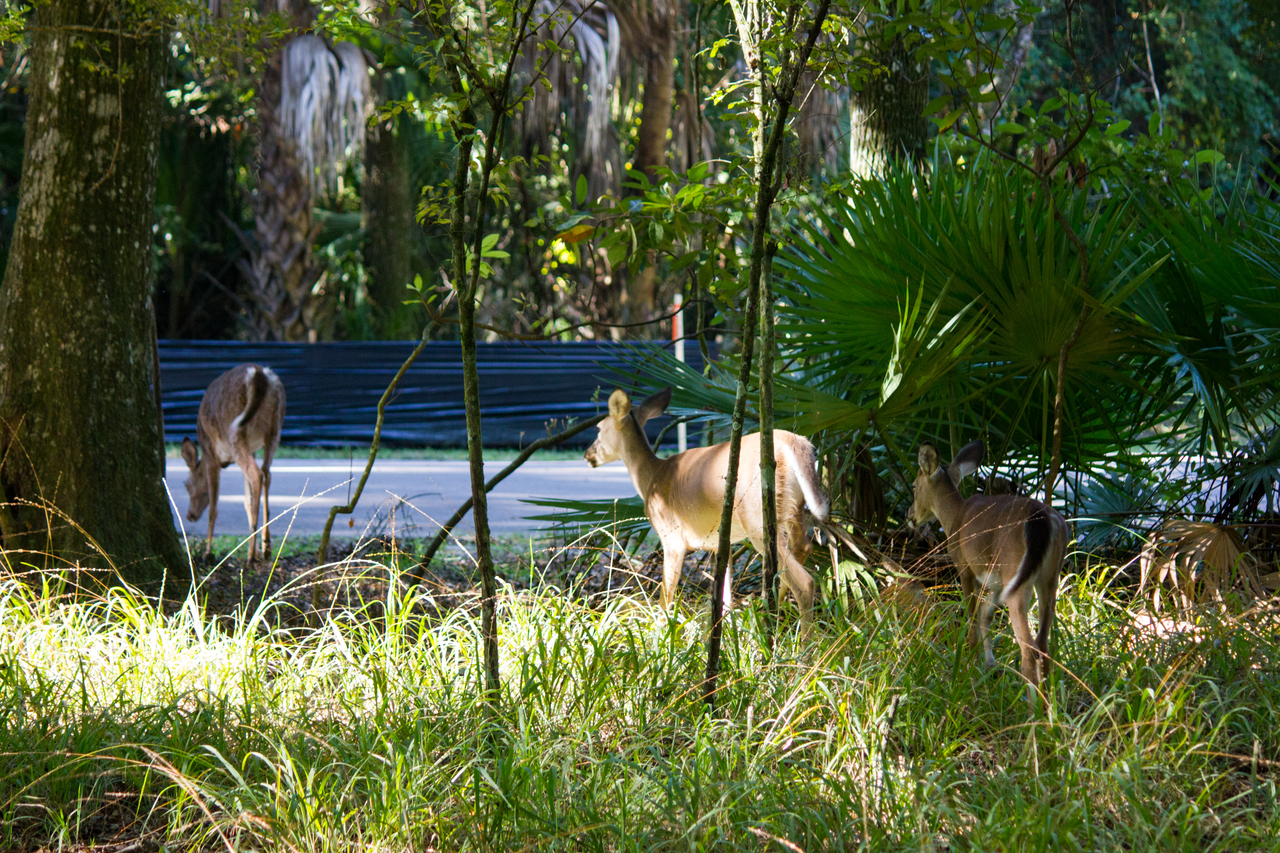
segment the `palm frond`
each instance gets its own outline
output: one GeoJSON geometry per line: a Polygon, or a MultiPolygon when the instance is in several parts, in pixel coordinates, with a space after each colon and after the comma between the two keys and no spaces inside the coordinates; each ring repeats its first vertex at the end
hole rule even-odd
{"type": "Polygon", "coordinates": [[[315,34],[305,34],[292,39],[282,50],[280,120],[285,135],[294,142],[306,174],[316,189],[332,190],[346,163],[359,160],[362,155],[365,136],[365,122],[371,102],[367,64],[360,48],[348,42],[330,44],[315,34]]]}

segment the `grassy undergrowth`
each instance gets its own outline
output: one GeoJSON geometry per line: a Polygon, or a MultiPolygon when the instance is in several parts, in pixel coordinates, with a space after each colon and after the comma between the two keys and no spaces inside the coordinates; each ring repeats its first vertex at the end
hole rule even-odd
{"type": "Polygon", "coordinates": [[[807,645],[791,626],[770,653],[754,602],[736,611],[728,632],[721,704],[710,714],[696,697],[704,662],[701,612],[670,619],[639,599],[621,596],[590,610],[552,588],[501,594],[502,693],[496,711],[487,711],[477,689],[478,618],[466,607],[428,618],[420,601],[395,597],[305,631],[272,629],[271,603],[215,627],[193,600],[169,614],[124,591],[75,603],[12,581],[0,584],[0,848],[109,843],[128,838],[177,849],[370,850],[1133,850],[1182,851],[1279,849],[1280,635],[1271,612],[1228,621],[1204,615],[1191,630],[1173,631],[1116,602],[1096,575],[1076,575],[1064,585],[1046,713],[1029,718],[1008,632],[996,641],[1003,669],[987,673],[962,645],[960,607],[945,595],[920,608],[874,601],[854,613],[831,608],[807,645]]]}

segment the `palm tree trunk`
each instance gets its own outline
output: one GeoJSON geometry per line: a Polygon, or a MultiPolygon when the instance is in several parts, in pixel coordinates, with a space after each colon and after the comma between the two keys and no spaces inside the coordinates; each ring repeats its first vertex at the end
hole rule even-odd
{"type": "Polygon", "coordinates": [[[248,320],[250,340],[302,341],[316,338],[316,301],[311,293],[323,270],[311,258],[316,229],[312,216],[313,194],[310,180],[303,171],[296,147],[284,134],[279,114],[281,93],[282,51],[276,51],[269,59],[263,74],[258,110],[259,134],[257,189],[254,196],[256,241],[247,264],[240,266],[249,286],[249,303],[255,310],[248,320]]]}
{"type": "Polygon", "coordinates": [[[925,156],[929,123],[922,114],[929,97],[929,72],[927,63],[917,61],[907,48],[902,34],[886,38],[882,20],[872,20],[863,26],[855,49],[883,69],[866,81],[862,89],[851,93],[850,168],[855,175],[865,177],[882,173],[892,161],[906,157],[917,163],[925,156]]]}
{"type": "Polygon", "coordinates": [[[31,84],[18,214],[0,300],[0,503],[8,503],[0,515],[6,548],[29,548],[49,556],[48,565],[114,570],[126,582],[155,589],[168,569],[182,578],[185,562],[163,485],[164,459],[154,390],[152,229],[167,30],[149,7],[89,0],[53,0],[33,7],[31,84]]]}
{"type": "MultiPolygon", "coordinates": [[[[645,17],[644,46],[644,88],[642,97],[640,125],[637,132],[637,146],[631,172],[642,172],[652,181],[656,179],[658,167],[666,165],[675,84],[676,30],[678,5],[670,0],[653,0],[645,17]]],[[[624,316],[628,322],[638,322],[650,319],[655,313],[658,288],[655,259],[651,257],[647,266],[636,274],[627,276],[624,316]]]]}
{"type": "Polygon", "coordinates": [[[367,236],[365,252],[369,296],[374,306],[380,333],[385,337],[400,337],[405,330],[397,328],[396,317],[404,314],[402,304],[408,293],[406,287],[412,280],[412,237],[417,230],[414,214],[414,199],[410,181],[410,153],[407,149],[406,127],[402,121],[379,122],[369,134],[366,150],[366,178],[361,194],[365,209],[365,225],[367,236]]]}

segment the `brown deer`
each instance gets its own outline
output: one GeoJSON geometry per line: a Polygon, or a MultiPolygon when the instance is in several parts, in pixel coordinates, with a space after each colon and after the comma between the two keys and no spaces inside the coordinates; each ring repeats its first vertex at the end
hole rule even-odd
{"type": "Polygon", "coordinates": [[[235,462],[244,474],[245,506],[251,530],[248,559],[257,560],[257,532],[259,528],[259,495],[263,506],[262,553],[267,555],[270,549],[269,504],[270,466],[279,444],[285,409],[285,392],[282,384],[272,369],[253,364],[241,364],[223,373],[208,386],[199,407],[197,433],[198,445],[185,437],[180,450],[191,474],[186,483],[190,501],[186,519],[194,523],[208,507],[209,523],[205,549],[206,556],[211,550],[214,527],[217,518],[220,470],[235,462]],[[261,468],[255,462],[254,453],[260,448],[264,451],[261,468]]]}
{"type": "Polygon", "coordinates": [[[985,663],[992,668],[996,663],[988,630],[997,603],[1007,605],[1012,629],[1021,651],[1021,672],[1028,685],[1028,701],[1035,707],[1043,662],[1047,659],[1049,634],[1055,614],[1058,581],[1068,542],[1067,523],[1058,512],[1042,502],[1021,495],[975,495],[963,500],[957,488],[964,477],[975,472],[984,454],[984,444],[979,439],[961,448],[949,466],[943,467],[935,447],[923,443],[918,452],[919,472],[914,484],[914,499],[908,517],[914,527],[937,517],[945,530],[947,548],[959,571],[968,622],[968,643],[972,647],[982,640],[985,663]],[[1039,628],[1034,640],[1031,635],[1028,618],[1030,592],[1034,586],[1039,604],[1039,628]]]}
{"type": "MultiPolygon", "coordinates": [[[[593,468],[621,458],[644,502],[646,514],[661,541],[664,553],[664,573],[661,602],[665,609],[674,602],[686,555],[691,550],[715,551],[719,543],[719,531],[729,453],[729,443],[690,449],[661,460],[653,451],[643,430],[645,422],[665,411],[671,399],[671,388],[658,392],[634,408],[628,395],[619,388],[609,397],[609,415],[598,425],[599,437],[583,455],[593,468]]],[[[775,446],[779,568],[782,585],[795,597],[805,629],[811,624],[815,584],[803,565],[812,549],[804,527],[805,508],[819,521],[827,519],[828,502],[815,473],[815,448],[805,438],[783,430],[773,431],[775,446]]],[[[742,437],[730,541],[749,539],[759,553],[764,548],[764,536],[760,476],[760,434],[742,437]]],[[[731,603],[731,576],[726,574],[724,596],[726,613],[731,603]]]]}

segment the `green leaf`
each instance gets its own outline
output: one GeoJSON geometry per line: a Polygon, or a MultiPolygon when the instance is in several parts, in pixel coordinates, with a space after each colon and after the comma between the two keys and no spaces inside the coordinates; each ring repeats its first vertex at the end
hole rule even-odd
{"type": "Polygon", "coordinates": [[[577,206],[582,206],[586,199],[588,191],[588,183],[585,175],[579,175],[576,185],[576,194],[577,206]]]}
{"type": "Polygon", "coordinates": [[[938,125],[938,132],[941,133],[951,128],[955,123],[965,112],[965,108],[958,108],[949,113],[941,119],[933,119],[938,125]]]}
{"type": "Polygon", "coordinates": [[[996,125],[994,129],[997,133],[1014,135],[1019,134],[1027,133],[1027,128],[1019,123],[1011,122],[1001,122],[996,125]]]}
{"type": "Polygon", "coordinates": [[[929,116],[942,111],[947,106],[951,103],[952,99],[950,95],[946,94],[934,98],[924,108],[922,115],[929,116]]]}
{"type": "Polygon", "coordinates": [[[1103,136],[1110,137],[1114,137],[1125,131],[1132,123],[1128,120],[1121,120],[1113,122],[1106,130],[1103,136]]]}

